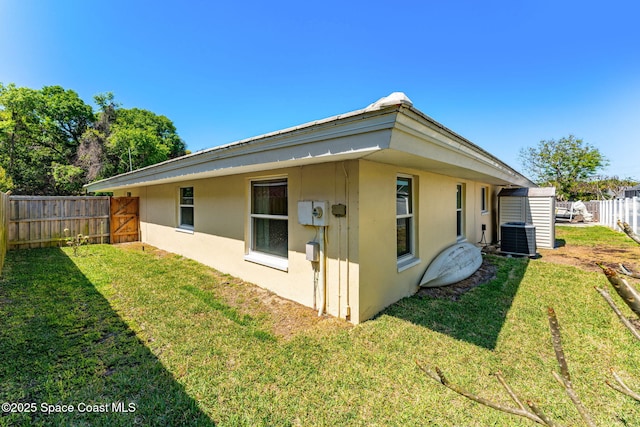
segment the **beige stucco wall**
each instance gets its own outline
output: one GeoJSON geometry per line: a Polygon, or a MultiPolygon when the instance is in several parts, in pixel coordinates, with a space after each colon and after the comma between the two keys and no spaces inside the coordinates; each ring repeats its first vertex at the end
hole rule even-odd
{"type": "MultiPolygon", "coordinates": [[[[236,175],[137,188],[127,190],[131,195],[140,197],[140,219],[142,240],[152,245],[193,259],[268,289],[284,297],[311,307],[319,303],[319,292],[314,281],[314,268],[319,267],[306,260],[305,244],[319,237],[314,226],[299,225],[297,215],[297,200],[316,200],[329,201],[331,205],[340,203],[347,206],[347,217],[339,218],[331,215],[326,238],[327,263],[326,268],[326,311],[333,316],[347,318],[351,309],[349,299],[357,298],[358,273],[357,218],[353,213],[357,211],[358,161],[350,161],[306,166],[259,173],[236,175]],[[251,179],[286,177],[288,182],[288,271],[283,271],[245,260],[245,255],[249,249],[249,195],[251,179]],[[194,233],[186,233],[177,229],[179,188],[194,186],[194,233]]],[[[125,195],[124,190],[115,195],[125,195]]]]}
{"type": "Polygon", "coordinates": [[[359,319],[364,320],[373,316],[387,306],[406,296],[411,295],[417,291],[419,282],[431,260],[445,248],[456,243],[456,185],[464,184],[464,227],[466,240],[472,243],[478,243],[482,236],[481,224],[487,224],[486,239],[490,242],[494,226],[493,219],[495,188],[486,184],[406,168],[365,161],[360,164],[359,244],[360,252],[360,278],[359,319]],[[399,272],[396,250],[396,178],[400,173],[414,177],[414,208],[416,235],[415,255],[421,262],[399,272]],[[488,212],[481,212],[481,186],[487,186],[490,194],[488,212]]]}
{"type": "Polygon", "coordinates": [[[131,195],[140,197],[140,217],[142,240],[152,245],[193,259],[268,289],[284,297],[313,308],[318,301],[314,280],[314,266],[305,258],[305,244],[316,237],[316,228],[298,224],[297,205],[298,200],[321,200],[347,205],[347,216],[340,218],[331,215],[327,230],[326,309],[329,314],[358,323],[372,317],[385,307],[416,291],[418,283],[430,261],[443,249],[456,242],[456,185],[461,182],[465,188],[465,233],[469,242],[476,243],[482,238],[481,224],[487,224],[486,239],[492,240],[495,188],[489,186],[490,194],[489,213],[480,212],[480,194],[483,183],[459,180],[451,177],[363,160],[319,164],[257,173],[236,175],[129,189],[131,195]],[[286,176],[288,181],[289,238],[288,271],[283,271],[245,260],[249,238],[249,195],[251,179],[274,177],[286,176]],[[414,176],[417,245],[416,254],[421,263],[398,272],[396,252],[396,178],[399,173],[414,176]],[[177,232],[179,187],[194,186],[194,233],[177,232]]]}

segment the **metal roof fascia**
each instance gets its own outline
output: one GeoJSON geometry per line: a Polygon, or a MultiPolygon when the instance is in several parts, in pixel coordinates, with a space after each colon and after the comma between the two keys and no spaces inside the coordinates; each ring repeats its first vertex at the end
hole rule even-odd
{"type": "MultiPolygon", "coordinates": [[[[398,105],[382,109],[371,111],[365,109],[316,121],[274,132],[242,140],[221,146],[215,147],[152,165],[143,168],[84,185],[88,192],[107,191],[111,188],[129,186],[133,185],[146,177],[151,177],[155,175],[179,170],[234,157],[240,157],[260,152],[286,148],[305,144],[309,144],[381,130],[394,128],[396,120],[398,105]],[[345,127],[339,130],[335,129],[341,121],[345,127]]],[[[147,180],[145,185],[151,184],[154,180],[147,180]]]]}
{"type": "Polygon", "coordinates": [[[471,154],[474,159],[483,163],[491,167],[501,174],[509,175],[518,185],[531,186],[537,186],[531,180],[514,169],[484,149],[441,124],[414,107],[410,106],[401,106],[399,113],[404,115],[411,119],[421,122],[429,128],[439,133],[461,145],[461,148],[448,143],[434,139],[413,128],[399,120],[399,124],[398,128],[406,131],[411,128],[410,132],[448,149],[456,149],[462,154],[468,156],[471,154]]]}

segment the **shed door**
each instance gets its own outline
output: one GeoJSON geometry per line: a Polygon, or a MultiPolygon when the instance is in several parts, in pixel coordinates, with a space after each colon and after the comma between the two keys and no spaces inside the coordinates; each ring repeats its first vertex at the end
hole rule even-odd
{"type": "Polygon", "coordinates": [[[110,203],[110,240],[112,244],[139,241],[139,197],[112,197],[110,203]]]}
{"type": "Polygon", "coordinates": [[[538,247],[554,249],[555,243],[555,200],[550,197],[532,197],[528,199],[529,209],[531,213],[532,221],[536,228],[536,242],[538,247]]]}

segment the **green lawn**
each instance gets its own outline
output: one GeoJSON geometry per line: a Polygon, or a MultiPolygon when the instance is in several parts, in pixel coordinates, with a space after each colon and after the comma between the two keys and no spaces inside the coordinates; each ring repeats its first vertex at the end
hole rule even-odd
{"type": "MultiPolygon", "coordinates": [[[[328,320],[285,337],[278,333],[268,303],[255,298],[251,286],[183,257],[97,244],[83,249],[77,258],[67,249],[9,251],[0,285],[0,402],[36,403],[36,413],[0,414],[0,425],[90,425],[351,426],[531,426],[532,422],[483,407],[459,396],[430,379],[417,368],[415,360],[428,367],[439,366],[451,380],[486,398],[511,403],[492,374],[498,370],[523,398],[535,401],[550,417],[562,425],[581,425],[578,415],[551,373],[557,368],[546,319],[546,306],[554,306],[560,322],[568,361],[575,389],[600,426],[640,426],[640,404],[606,387],[610,367],[616,368],[632,387],[640,389],[640,345],[620,323],[593,287],[608,286],[604,275],[536,260],[492,257],[498,268],[498,279],[469,291],[459,302],[411,297],[396,303],[375,319],[354,327],[328,320]],[[74,405],[74,413],[42,414],[42,405],[74,405]],[[109,412],[91,413],[77,411],[79,404],[106,405],[109,412]],[[134,411],[112,412],[114,402],[134,411]],[[234,289],[236,298],[230,299],[228,289],[234,289]]],[[[626,236],[599,228],[606,237],[603,244],[629,249],[626,236]]],[[[565,245],[586,240],[578,229],[562,235],[565,245]]]]}

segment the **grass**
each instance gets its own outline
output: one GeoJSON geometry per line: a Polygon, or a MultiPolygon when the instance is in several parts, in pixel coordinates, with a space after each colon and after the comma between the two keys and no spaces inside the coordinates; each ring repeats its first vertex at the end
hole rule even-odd
{"type": "MultiPolygon", "coordinates": [[[[580,418],[550,372],[557,369],[546,318],[546,306],[554,306],[560,322],[567,357],[575,388],[599,425],[640,425],[640,405],[605,386],[609,367],[617,369],[633,388],[640,389],[640,346],[621,325],[592,286],[607,286],[603,275],[532,259],[492,258],[498,269],[498,278],[467,293],[458,302],[411,297],[394,304],[374,319],[353,328],[329,319],[284,337],[275,326],[279,322],[264,299],[256,298],[252,286],[176,255],[97,245],[84,248],[82,256],[73,257],[70,249],[9,251],[0,289],[0,401],[63,404],[122,402],[135,405],[135,413],[2,414],[0,425],[150,425],[403,426],[407,425],[472,426],[527,426],[533,423],[480,406],[454,394],[420,372],[415,363],[440,367],[452,381],[484,397],[508,403],[508,399],[491,373],[500,371],[515,390],[535,402],[556,421],[565,425],[581,425],[580,418]]],[[[600,236],[587,228],[561,232],[566,245],[583,244],[600,236]]],[[[597,244],[626,247],[626,236],[615,233],[597,244]]]]}
{"type": "Polygon", "coordinates": [[[563,243],[569,241],[571,245],[591,247],[600,246],[606,246],[618,248],[630,248],[637,247],[637,243],[626,237],[623,234],[601,226],[578,227],[564,226],[561,225],[556,227],[556,238],[563,243]]]}

